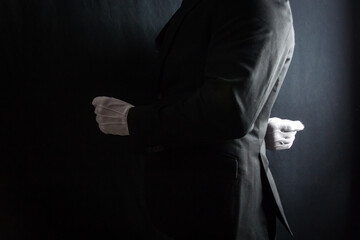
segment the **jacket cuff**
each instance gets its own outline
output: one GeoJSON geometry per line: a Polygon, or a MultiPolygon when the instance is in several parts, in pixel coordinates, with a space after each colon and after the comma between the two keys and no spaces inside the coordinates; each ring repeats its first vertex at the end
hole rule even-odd
{"type": "Polygon", "coordinates": [[[127,120],[129,132],[130,139],[132,150],[139,152],[145,152],[150,153],[163,151],[165,149],[164,144],[163,137],[163,133],[162,129],[160,125],[159,113],[159,106],[137,106],[129,109],[127,120]]]}

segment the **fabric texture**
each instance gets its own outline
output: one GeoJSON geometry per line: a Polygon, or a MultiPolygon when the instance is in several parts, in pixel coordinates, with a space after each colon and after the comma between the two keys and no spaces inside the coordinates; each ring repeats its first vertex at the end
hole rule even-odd
{"type": "Polygon", "coordinates": [[[150,105],[137,106],[130,109],[128,115],[128,125],[132,144],[147,155],[145,181],[148,207],[157,228],[175,239],[275,239],[275,215],[291,233],[287,222],[276,186],[268,166],[264,138],[270,113],[284,79],[292,57],[294,46],[294,33],[289,2],[278,0],[223,0],[187,0],[161,31],[156,41],[161,62],[158,84],[159,88],[159,100],[150,105]]]}

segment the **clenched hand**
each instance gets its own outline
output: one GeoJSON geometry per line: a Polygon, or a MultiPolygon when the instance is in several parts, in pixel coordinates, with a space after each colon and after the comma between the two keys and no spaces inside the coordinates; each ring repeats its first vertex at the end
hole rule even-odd
{"type": "Polygon", "coordinates": [[[270,150],[283,150],[291,148],[294,142],[296,133],[304,129],[304,125],[299,121],[294,121],[285,119],[275,118],[270,118],[268,122],[268,126],[266,136],[265,135],[266,148],[270,150]]]}
{"type": "Polygon", "coordinates": [[[127,120],[127,115],[130,108],[134,106],[124,101],[115,98],[102,96],[102,97],[95,97],[92,103],[95,108],[96,120],[98,124],[101,131],[106,134],[120,135],[123,136],[129,135],[127,120]]]}

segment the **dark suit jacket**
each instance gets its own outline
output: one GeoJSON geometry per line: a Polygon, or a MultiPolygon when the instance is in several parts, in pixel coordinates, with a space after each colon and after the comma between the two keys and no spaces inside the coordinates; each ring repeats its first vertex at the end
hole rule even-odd
{"type": "Polygon", "coordinates": [[[294,35],[291,10],[287,0],[185,0],[180,8],[160,33],[157,40],[160,51],[159,100],[152,105],[131,107],[128,116],[128,123],[131,141],[140,149],[144,149],[147,155],[145,180],[148,206],[155,223],[160,230],[177,239],[274,239],[275,215],[279,218],[290,232],[275,184],[268,166],[264,138],[271,109],[285,77],[294,50],[294,35]]]}

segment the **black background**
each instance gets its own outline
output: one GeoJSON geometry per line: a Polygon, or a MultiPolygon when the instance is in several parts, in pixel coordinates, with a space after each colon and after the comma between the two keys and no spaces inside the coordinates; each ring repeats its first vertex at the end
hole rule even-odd
{"type": "MultiPolygon", "coordinates": [[[[3,62],[0,66],[1,85],[0,96],[1,100],[0,223],[0,239],[34,239],[40,237],[51,239],[91,238],[96,237],[126,239],[160,238],[148,221],[142,196],[142,155],[131,153],[127,137],[104,135],[98,130],[91,102],[95,96],[103,95],[116,97],[136,105],[149,104],[155,99],[156,91],[154,78],[156,69],[154,38],[180,4],[181,0],[60,0],[1,0],[0,5],[0,55],[3,62]]],[[[360,65],[359,52],[359,3],[355,1],[317,0],[292,1],[296,39],[296,48],[292,64],[273,111],[273,116],[301,120],[307,128],[298,134],[295,144],[291,150],[269,153],[272,168],[295,239],[359,239],[359,198],[358,155],[359,111],[358,82],[360,65]]],[[[290,239],[283,227],[279,227],[279,239],[290,239]]]]}

